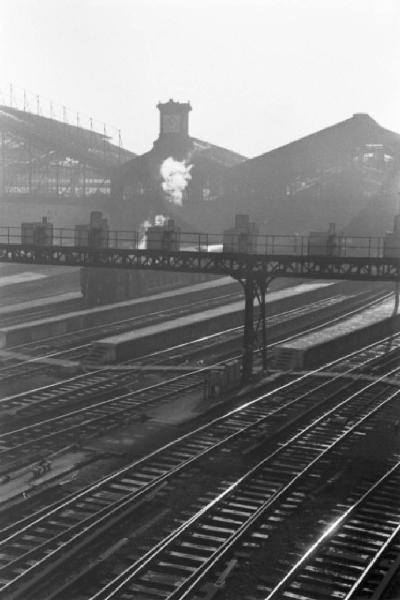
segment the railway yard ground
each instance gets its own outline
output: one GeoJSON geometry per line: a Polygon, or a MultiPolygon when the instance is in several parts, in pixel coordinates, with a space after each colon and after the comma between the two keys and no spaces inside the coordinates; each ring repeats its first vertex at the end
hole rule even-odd
{"type": "Polygon", "coordinates": [[[226,277],[108,307],[85,308],[79,292],[79,277],[75,269],[0,265],[0,330],[30,330],[33,337],[15,342],[4,337],[0,355],[0,595],[7,600],[331,600],[400,600],[400,333],[391,284],[275,279],[267,293],[267,369],[263,370],[260,350],[254,352],[254,377],[243,386],[239,368],[243,343],[242,287],[226,277]],[[311,339],[331,343],[315,350],[318,360],[294,364],[282,358],[282,348],[308,348],[311,339]],[[56,327],[79,313],[86,317],[69,330],[56,327]],[[350,323],[359,322],[359,334],[348,335],[350,323]]]}

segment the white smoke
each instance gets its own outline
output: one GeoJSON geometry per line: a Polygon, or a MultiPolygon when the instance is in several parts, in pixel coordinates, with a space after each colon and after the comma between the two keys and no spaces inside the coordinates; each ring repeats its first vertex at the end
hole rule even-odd
{"type": "MultiPolygon", "coordinates": [[[[153,226],[152,220],[147,219],[142,222],[139,228],[138,233],[139,234],[138,249],[146,249],[147,245],[147,229],[153,226]]],[[[154,226],[164,226],[168,220],[167,216],[161,214],[159,215],[155,215],[154,220],[154,226]]]]}
{"type": "Polygon", "coordinates": [[[190,172],[193,166],[194,165],[188,165],[186,161],[179,162],[170,157],[165,159],[160,168],[160,172],[163,179],[162,184],[162,188],[168,197],[169,201],[177,205],[182,206],[183,193],[192,177],[190,172]]]}
{"type": "Polygon", "coordinates": [[[167,221],[168,221],[168,217],[167,217],[164,215],[155,215],[154,220],[154,225],[157,226],[164,226],[167,221]]]}
{"type": "Polygon", "coordinates": [[[138,249],[146,249],[147,242],[146,237],[146,233],[148,228],[152,226],[152,223],[148,220],[146,220],[140,225],[139,230],[139,234],[138,249]]]}

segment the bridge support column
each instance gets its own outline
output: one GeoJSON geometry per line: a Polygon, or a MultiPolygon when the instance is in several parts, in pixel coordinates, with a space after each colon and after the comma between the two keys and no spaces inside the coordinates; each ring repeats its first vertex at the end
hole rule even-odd
{"type": "Polygon", "coordinates": [[[261,344],[262,362],[263,370],[265,371],[267,367],[267,351],[266,328],[266,295],[267,287],[265,282],[262,282],[259,286],[259,299],[260,309],[261,333],[262,337],[261,340],[261,344]]]}
{"type": "Polygon", "coordinates": [[[255,334],[254,333],[254,284],[253,279],[249,277],[244,281],[245,303],[244,328],[243,346],[242,367],[242,383],[247,383],[251,377],[253,369],[253,351],[255,334]]]}
{"type": "Polygon", "coordinates": [[[271,280],[264,280],[260,281],[249,276],[241,282],[244,288],[245,298],[244,332],[243,339],[242,372],[242,383],[249,383],[253,372],[253,360],[254,350],[258,344],[261,352],[263,370],[267,369],[267,343],[266,320],[266,295],[267,287],[271,280]],[[259,309],[259,316],[256,328],[254,326],[254,299],[258,299],[259,309]],[[259,340],[258,332],[261,330],[261,335],[259,340]]]}
{"type": "Polygon", "coordinates": [[[395,292],[394,290],[395,297],[394,316],[397,314],[399,307],[400,286],[400,281],[399,280],[395,282],[395,292]]]}

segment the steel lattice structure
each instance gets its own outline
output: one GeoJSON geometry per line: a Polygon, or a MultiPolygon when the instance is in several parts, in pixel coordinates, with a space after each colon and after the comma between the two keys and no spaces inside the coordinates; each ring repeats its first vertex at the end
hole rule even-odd
{"type": "Polygon", "coordinates": [[[89,197],[97,194],[110,195],[110,182],[113,168],[134,157],[134,154],[111,142],[105,127],[102,133],[81,126],[79,122],[75,125],[8,106],[0,105],[0,194],[4,197],[63,197],[89,197]]]}
{"type": "Polygon", "coordinates": [[[7,262],[66,266],[153,270],[228,275],[238,280],[250,277],[260,282],[277,277],[291,277],[369,281],[400,281],[400,258],[368,257],[305,256],[291,255],[259,255],[219,252],[150,250],[142,249],[85,248],[62,246],[42,246],[0,243],[0,262],[7,262]]]}

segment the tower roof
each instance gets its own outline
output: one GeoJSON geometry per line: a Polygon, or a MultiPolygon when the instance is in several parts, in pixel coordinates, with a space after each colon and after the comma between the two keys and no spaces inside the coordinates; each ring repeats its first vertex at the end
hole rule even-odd
{"type": "Polygon", "coordinates": [[[159,102],[156,107],[162,112],[170,114],[178,113],[183,112],[190,112],[192,109],[190,102],[182,103],[174,101],[171,97],[168,102],[163,103],[159,102]]]}

